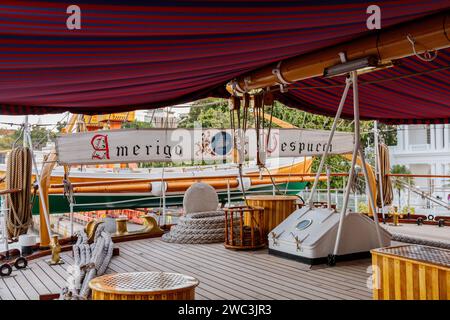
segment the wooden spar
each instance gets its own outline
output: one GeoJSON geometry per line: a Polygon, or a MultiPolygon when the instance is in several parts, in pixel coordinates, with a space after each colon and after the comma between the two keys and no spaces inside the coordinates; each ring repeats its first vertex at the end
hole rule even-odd
{"type": "MultiPolygon", "coordinates": [[[[41,174],[41,186],[43,195],[43,199],[40,199],[39,211],[40,215],[39,233],[40,237],[40,242],[42,247],[48,247],[50,244],[50,236],[48,233],[48,231],[45,214],[42,205],[42,201],[44,201],[46,205],[46,208],[50,209],[48,197],[49,191],[51,174],[53,170],[56,165],[57,156],[56,155],[56,150],[52,150],[49,156],[42,169],[41,174]]],[[[64,129],[63,128],[64,132],[71,132],[75,126],[78,115],[73,114],[70,119],[68,123],[64,129]]]]}
{"type": "Polygon", "coordinates": [[[397,174],[389,173],[385,175],[387,176],[394,177],[402,177],[421,178],[450,178],[450,175],[444,175],[426,174],[397,174]]]}
{"type": "MultiPolygon", "coordinates": [[[[130,179],[106,181],[84,182],[76,183],[72,183],[72,187],[88,187],[108,185],[123,185],[130,184],[135,185],[140,183],[144,183],[159,182],[163,180],[160,178],[155,178],[153,179],[130,179]]],[[[226,179],[233,180],[237,179],[237,176],[223,175],[225,176],[216,176],[180,177],[176,177],[164,178],[164,182],[179,181],[197,181],[201,180],[216,181],[224,182],[226,179]]],[[[243,177],[250,177],[248,178],[261,177],[315,177],[316,173],[275,173],[270,175],[266,174],[252,173],[247,174],[243,174],[243,177]]],[[[52,184],[50,187],[53,189],[58,188],[62,188],[65,186],[62,184],[52,184]]],[[[331,173],[331,176],[347,176],[349,173],[331,173]]],[[[327,177],[324,173],[321,177],[327,177]]]]}
{"type": "MultiPolygon", "coordinates": [[[[437,50],[446,48],[450,46],[450,42],[446,35],[450,35],[450,12],[446,11],[380,30],[354,40],[294,57],[282,61],[280,71],[282,78],[289,82],[293,82],[318,76],[322,76],[325,68],[336,65],[340,63],[339,52],[345,52],[348,60],[352,60],[372,55],[380,57],[381,63],[387,63],[393,60],[407,57],[414,54],[411,44],[407,38],[408,33],[416,40],[416,48],[418,53],[433,49],[437,50]]],[[[237,78],[236,82],[239,88],[251,90],[270,87],[278,84],[279,80],[272,72],[276,67],[276,63],[237,78]]],[[[231,93],[233,92],[231,82],[226,89],[231,93]]]]}
{"type": "MultiPolygon", "coordinates": [[[[162,180],[157,178],[156,179],[128,180],[123,180],[77,183],[72,183],[75,193],[103,193],[114,192],[118,193],[123,192],[151,192],[152,188],[151,182],[159,182],[162,180]]],[[[173,177],[164,179],[167,184],[167,192],[185,191],[194,181],[202,181],[207,183],[217,189],[222,189],[227,187],[226,180],[230,181],[230,187],[234,188],[238,186],[237,177],[231,176],[220,176],[206,177],[181,177],[177,178],[173,177]]],[[[245,177],[252,178],[252,185],[271,184],[270,176],[273,178],[276,183],[281,183],[301,181],[311,181],[316,173],[276,173],[269,175],[265,174],[260,175],[256,172],[243,175],[245,177]]],[[[386,174],[387,176],[398,177],[442,178],[450,178],[450,175],[411,174],[386,174]]],[[[59,184],[50,185],[50,194],[59,194],[63,193],[63,185],[59,184]]],[[[348,173],[330,173],[330,176],[339,177],[348,176],[348,173]]],[[[325,179],[326,175],[322,174],[320,179],[325,179]]]]}
{"type": "MultiPolygon", "coordinates": [[[[151,183],[118,184],[112,185],[105,181],[104,185],[84,186],[74,186],[73,191],[75,193],[115,193],[150,192],[152,191],[152,187],[151,183]]],[[[237,177],[224,176],[220,179],[198,179],[198,178],[182,181],[165,181],[167,184],[167,192],[179,192],[187,190],[194,182],[199,181],[207,183],[216,189],[226,189],[228,185],[227,182],[227,178],[229,181],[229,185],[231,188],[235,188],[239,185],[237,177]]],[[[300,181],[304,182],[312,181],[314,177],[295,177],[294,173],[290,176],[287,174],[283,174],[280,178],[275,175],[271,176],[276,183],[284,183],[300,181]]],[[[261,179],[257,178],[252,180],[251,184],[252,186],[263,185],[268,185],[272,183],[270,177],[266,176],[261,179]]],[[[63,188],[52,188],[48,191],[52,194],[63,194],[63,188]]],[[[326,179],[325,175],[322,179],[326,179]]],[[[161,181],[160,179],[154,181],[161,181]]]]}

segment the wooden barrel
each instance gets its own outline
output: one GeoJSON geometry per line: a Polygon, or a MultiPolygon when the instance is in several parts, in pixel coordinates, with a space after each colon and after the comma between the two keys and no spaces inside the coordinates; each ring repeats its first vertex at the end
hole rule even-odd
{"type": "Polygon", "coordinates": [[[253,250],[265,247],[267,237],[265,237],[263,232],[264,228],[263,224],[264,222],[263,216],[264,214],[264,209],[259,207],[241,206],[233,206],[235,207],[224,208],[225,216],[225,241],[224,245],[226,249],[245,250],[253,250]],[[245,217],[248,217],[248,224],[244,223],[245,217]]]}
{"type": "Polygon", "coordinates": [[[195,288],[200,282],[196,279],[186,275],[174,273],[160,272],[132,272],[128,273],[120,273],[101,276],[90,281],[89,285],[92,290],[92,299],[95,300],[191,300],[195,299],[195,288]]]}
{"type": "MultiPolygon", "coordinates": [[[[295,196],[281,195],[250,195],[245,198],[247,198],[247,202],[249,206],[261,207],[264,208],[264,228],[263,232],[265,237],[277,226],[293,212],[295,211],[297,207],[296,202],[299,198],[295,196]]],[[[245,224],[249,224],[248,217],[247,215],[244,220],[245,224]]]]}
{"type": "Polygon", "coordinates": [[[371,250],[372,256],[373,288],[373,298],[376,300],[450,300],[450,250],[418,245],[402,245],[371,250]]]}

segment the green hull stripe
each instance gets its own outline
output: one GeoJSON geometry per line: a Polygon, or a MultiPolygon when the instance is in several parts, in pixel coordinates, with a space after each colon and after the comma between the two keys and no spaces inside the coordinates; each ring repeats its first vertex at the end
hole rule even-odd
{"type": "MultiPolygon", "coordinates": [[[[160,197],[156,197],[149,194],[148,198],[136,201],[123,203],[105,204],[110,202],[125,201],[136,199],[146,198],[145,195],[116,195],[101,194],[93,196],[79,195],[75,197],[76,204],[87,204],[80,206],[75,206],[73,211],[78,212],[98,210],[126,209],[141,208],[154,208],[162,206],[162,201],[160,197]],[[94,202],[100,205],[93,205],[94,202]]],[[[62,195],[50,195],[49,197],[51,214],[58,214],[70,212],[68,200],[62,195]]],[[[308,182],[291,182],[287,187],[288,191],[287,194],[291,195],[296,194],[305,188],[308,182]]],[[[181,206],[183,201],[183,194],[177,195],[168,195],[166,198],[166,206],[181,206]]],[[[271,194],[273,189],[272,185],[267,185],[263,186],[250,188],[250,191],[265,191],[257,194],[271,194]]],[[[231,192],[231,197],[233,201],[238,201],[242,200],[242,193],[236,190],[231,192]]],[[[37,195],[32,211],[33,215],[39,215],[39,198],[37,195]]],[[[219,201],[226,202],[228,198],[226,190],[219,192],[219,201]]],[[[277,185],[281,192],[285,191],[287,183],[277,185]]]]}

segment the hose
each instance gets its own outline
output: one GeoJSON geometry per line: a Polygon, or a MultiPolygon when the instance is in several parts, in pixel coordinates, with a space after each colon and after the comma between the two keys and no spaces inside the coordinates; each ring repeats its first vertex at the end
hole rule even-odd
{"type": "Polygon", "coordinates": [[[6,224],[7,224],[8,238],[13,239],[17,238],[21,235],[27,233],[28,229],[32,222],[31,207],[31,200],[30,202],[32,183],[31,179],[32,177],[32,158],[30,148],[16,147],[10,153],[7,161],[6,184],[6,189],[19,189],[22,191],[7,195],[7,202],[10,209],[6,224]]]}

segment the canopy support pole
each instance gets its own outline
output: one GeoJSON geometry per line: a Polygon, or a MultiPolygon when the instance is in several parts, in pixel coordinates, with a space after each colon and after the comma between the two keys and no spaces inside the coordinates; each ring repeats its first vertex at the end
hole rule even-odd
{"type": "Polygon", "coordinates": [[[9,258],[9,251],[8,234],[7,225],[9,210],[6,204],[7,200],[7,195],[5,194],[0,196],[1,198],[0,200],[1,204],[0,211],[2,218],[2,239],[5,243],[4,248],[5,246],[5,254],[6,258],[9,258]]]}
{"type": "Polygon", "coordinates": [[[370,200],[370,204],[373,210],[374,220],[379,246],[382,247],[381,233],[380,235],[378,216],[375,207],[373,190],[370,184],[363,149],[361,144],[360,129],[359,103],[358,80],[357,71],[353,71],[350,73],[353,86],[354,123],[354,146],[350,171],[345,193],[343,206],[340,213],[340,217],[335,245],[333,253],[333,257],[337,256],[347,209],[349,196],[351,192],[352,179],[354,174],[358,152],[361,158],[361,164],[366,184],[368,188],[370,200]]]}
{"type": "Polygon", "coordinates": [[[326,169],[327,179],[327,208],[330,209],[331,209],[331,184],[330,169],[327,165],[326,169]]]}
{"type": "MultiPolygon", "coordinates": [[[[49,212],[46,203],[42,186],[42,181],[38,169],[35,155],[32,143],[31,135],[29,125],[27,121],[24,125],[24,144],[28,143],[28,146],[31,152],[33,165],[35,173],[36,180],[38,184],[39,200],[40,204],[42,208],[44,217],[44,221],[41,220],[41,224],[45,223],[46,227],[41,225],[40,232],[41,244],[47,242],[42,239],[50,239],[52,235],[50,224],[49,212]],[[48,234],[43,233],[46,231],[48,234]]],[[[26,116],[26,121],[28,120],[26,116]]]]}
{"type": "Polygon", "coordinates": [[[378,182],[380,196],[381,204],[381,212],[383,220],[383,222],[385,221],[384,206],[385,206],[384,202],[383,183],[382,185],[383,178],[381,172],[381,161],[379,149],[379,137],[378,126],[378,122],[376,119],[374,122],[374,139],[375,151],[376,163],[378,178],[379,184],[378,182]]]}
{"type": "Polygon", "coordinates": [[[343,109],[348,93],[351,83],[351,79],[347,77],[346,83],[340,102],[338,109],[333,122],[331,130],[328,137],[327,146],[323,152],[319,166],[317,170],[313,186],[310,193],[309,197],[306,202],[310,208],[314,207],[313,201],[313,197],[318,185],[319,179],[325,163],[326,158],[328,155],[331,143],[335,133],[339,119],[343,109]]]}

